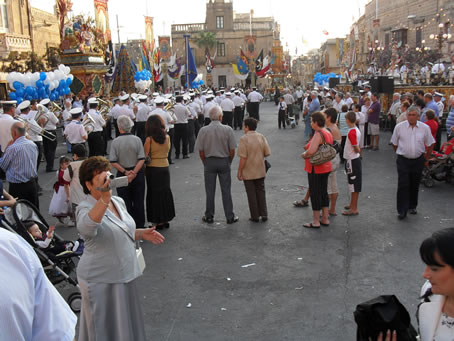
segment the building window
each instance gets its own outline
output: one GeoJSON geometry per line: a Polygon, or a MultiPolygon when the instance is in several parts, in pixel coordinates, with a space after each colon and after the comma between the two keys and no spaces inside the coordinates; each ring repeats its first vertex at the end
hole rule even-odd
{"type": "Polygon", "coordinates": [[[226,76],[225,75],[221,75],[219,76],[218,77],[218,86],[219,88],[223,87],[226,88],[227,86],[226,76]]]}
{"type": "Polygon", "coordinates": [[[223,29],[224,27],[224,17],[222,16],[217,16],[216,19],[216,28],[219,29],[223,29]]]}
{"type": "Polygon", "coordinates": [[[399,29],[401,30],[394,31],[393,34],[393,39],[397,44],[401,43],[401,46],[405,46],[407,43],[407,30],[405,29],[399,29]]]}
{"type": "Polygon", "coordinates": [[[0,0],[0,32],[8,32],[8,20],[7,11],[6,0],[0,0]]]}
{"type": "Polygon", "coordinates": [[[225,56],[225,43],[218,43],[217,46],[217,56],[225,56]]]}
{"type": "Polygon", "coordinates": [[[422,43],[422,27],[417,27],[416,30],[416,47],[421,47],[422,43]]]}

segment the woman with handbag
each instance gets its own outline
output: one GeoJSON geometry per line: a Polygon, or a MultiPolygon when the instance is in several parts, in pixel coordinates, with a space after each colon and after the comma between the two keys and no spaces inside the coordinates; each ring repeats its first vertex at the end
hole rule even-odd
{"type": "Polygon", "coordinates": [[[142,275],[136,251],[136,241],[146,240],[158,245],[164,241],[164,237],[153,229],[137,229],[133,218],[128,212],[125,204],[122,198],[112,195],[109,176],[110,165],[106,157],[96,156],[83,161],[79,171],[79,179],[87,198],[78,205],[77,212],[77,228],[81,236],[85,241],[85,248],[77,267],[77,275],[82,297],[80,320],[79,340],[107,340],[112,341],[129,340],[146,341],[143,316],[139,296],[136,289],[136,279],[142,275]]]}
{"type": "Polygon", "coordinates": [[[266,163],[265,157],[270,156],[270,149],[266,138],[261,134],[256,132],[257,124],[257,120],[253,118],[248,118],[244,120],[244,128],[245,135],[242,136],[238,147],[238,154],[240,160],[237,177],[239,181],[243,181],[246,190],[250,212],[250,216],[249,221],[258,222],[260,217],[264,223],[268,218],[265,190],[266,163]]]}
{"type": "Polygon", "coordinates": [[[147,220],[151,223],[159,230],[170,227],[169,223],[175,216],[175,210],[173,197],[170,185],[170,177],[168,157],[168,153],[170,149],[170,138],[166,132],[165,125],[162,119],[159,115],[151,115],[147,120],[145,129],[146,137],[144,148],[146,157],[146,171],[145,171],[147,186],[146,206],[147,212],[147,220]]]}
{"type": "Polygon", "coordinates": [[[333,142],[333,137],[331,133],[325,129],[325,117],[321,112],[317,112],[311,115],[311,126],[314,131],[314,135],[310,140],[305,147],[306,151],[301,155],[305,160],[305,169],[308,174],[308,178],[311,204],[313,212],[313,222],[302,225],[307,228],[320,228],[320,225],[329,226],[329,198],[327,188],[329,175],[332,169],[330,160],[335,157],[336,152],[332,146],[333,142]],[[322,211],[322,216],[320,219],[320,211],[322,211]]]}

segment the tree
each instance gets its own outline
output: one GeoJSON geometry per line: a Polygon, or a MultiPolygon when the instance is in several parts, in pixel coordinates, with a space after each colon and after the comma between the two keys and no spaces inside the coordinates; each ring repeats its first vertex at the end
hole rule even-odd
{"type": "Polygon", "coordinates": [[[205,48],[205,51],[209,50],[217,46],[218,41],[216,38],[216,33],[212,32],[200,32],[198,38],[197,36],[194,40],[197,46],[201,48],[205,48]]]}

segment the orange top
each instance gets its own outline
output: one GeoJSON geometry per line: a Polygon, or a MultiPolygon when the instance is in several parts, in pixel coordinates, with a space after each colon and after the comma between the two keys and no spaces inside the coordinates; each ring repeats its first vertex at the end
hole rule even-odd
{"type": "MultiPolygon", "coordinates": [[[[313,173],[318,174],[330,173],[332,169],[331,162],[331,161],[326,162],[320,165],[314,165],[310,163],[310,158],[306,159],[305,160],[305,171],[309,173],[313,173]]],[[[333,144],[333,138],[332,134],[324,129],[319,130],[321,131],[324,136],[326,143],[333,144]]],[[[308,150],[312,141],[312,137],[311,139],[307,144],[305,147],[305,150],[308,150]]],[[[314,132],[317,133],[319,132],[314,132]]]]}

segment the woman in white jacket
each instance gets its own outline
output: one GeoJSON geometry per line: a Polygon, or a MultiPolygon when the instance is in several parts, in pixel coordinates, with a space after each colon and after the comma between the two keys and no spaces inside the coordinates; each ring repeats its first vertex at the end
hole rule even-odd
{"type": "Polygon", "coordinates": [[[422,298],[423,302],[419,306],[417,314],[421,341],[450,341],[454,340],[454,228],[447,228],[434,233],[431,237],[424,240],[420,247],[420,254],[422,259],[426,266],[423,277],[429,281],[422,287],[422,298]]]}

